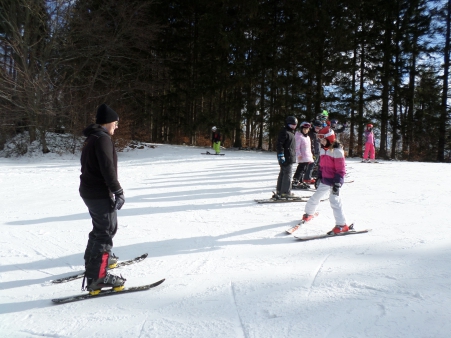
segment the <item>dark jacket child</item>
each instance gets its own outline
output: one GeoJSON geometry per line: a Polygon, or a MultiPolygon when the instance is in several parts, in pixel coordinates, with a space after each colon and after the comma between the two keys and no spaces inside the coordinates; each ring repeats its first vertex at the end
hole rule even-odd
{"type": "Polygon", "coordinates": [[[296,144],[294,134],[298,121],[294,116],[287,116],[286,123],[279,133],[276,145],[277,154],[280,170],[277,182],[277,195],[284,198],[292,195],[291,193],[293,169],[293,165],[296,161],[296,144]]]}

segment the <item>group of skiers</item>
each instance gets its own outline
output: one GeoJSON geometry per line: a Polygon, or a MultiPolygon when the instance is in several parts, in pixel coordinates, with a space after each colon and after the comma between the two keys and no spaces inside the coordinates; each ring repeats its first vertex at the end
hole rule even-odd
{"type": "MultiPolygon", "coordinates": [[[[123,190],[118,180],[117,169],[117,153],[111,138],[118,127],[119,115],[106,104],[101,104],[97,110],[95,123],[88,126],[83,132],[86,139],[83,145],[81,157],[81,169],[79,193],[89,211],[93,227],[90,233],[84,255],[85,265],[85,275],[82,288],[93,294],[99,293],[103,287],[111,287],[116,291],[123,290],[126,279],[109,273],[108,269],[116,266],[119,258],[112,253],[113,239],[118,229],[117,210],[121,209],[125,202],[123,190]]],[[[306,204],[303,221],[308,221],[313,218],[321,198],[328,193],[336,224],[331,233],[336,234],[349,231],[340,196],[340,190],[344,182],[345,171],[345,158],[343,148],[336,138],[336,134],[341,132],[347,127],[338,128],[338,121],[334,120],[328,121],[326,110],[313,123],[301,122],[299,131],[295,132],[299,121],[293,116],[287,117],[285,126],[279,133],[277,143],[277,156],[280,166],[280,171],[277,182],[277,198],[291,198],[293,166],[298,161],[298,166],[294,175],[294,183],[309,185],[315,183],[316,190],[306,204]],[[319,164],[315,181],[311,173],[315,163],[319,164]]],[[[365,157],[374,158],[374,137],[372,133],[372,125],[367,125],[365,157]]],[[[216,154],[220,153],[221,136],[217,127],[212,127],[212,144],[216,154]]]]}
{"type": "MultiPolygon", "coordinates": [[[[273,198],[292,198],[296,196],[291,192],[292,187],[298,188],[309,189],[311,184],[315,185],[316,190],[306,203],[302,221],[307,222],[313,218],[321,199],[329,193],[329,199],[335,220],[335,227],[328,233],[335,234],[349,231],[340,196],[340,190],[344,182],[344,177],[346,173],[345,164],[345,156],[343,147],[335,135],[343,132],[347,126],[345,122],[340,128],[337,119],[329,120],[327,111],[323,111],[312,124],[306,121],[301,123],[298,130],[298,119],[293,116],[287,116],[284,127],[279,133],[276,146],[277,154],[280,170],[277,181],[277,189],[273,198]],[[317,172],[316,179],[311,175],[315,165],[317,166],[317,172]],[[296,170],[293,176],[293,166],[297,162],[296,170]]],[[[369,157],[374,161],[375,155],[374,136],[372,130],[373,126],[368,123],[365,133],[366,139],[364,161],[369,157]]]]}

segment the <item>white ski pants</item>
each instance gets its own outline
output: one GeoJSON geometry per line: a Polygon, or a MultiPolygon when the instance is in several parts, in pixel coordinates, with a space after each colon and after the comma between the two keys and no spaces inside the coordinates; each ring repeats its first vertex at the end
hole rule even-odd
{"type": "Polygon", "coordinates": [[[305,213],[309,215],[313,215],[316,211],[321,199],[329,193],[329,199],[330,205],[333,210],[335,221],[336,225],[343,225],[347,224],[345,215],[343,211],[341,197],[333,194],[332,191],[332,187],[326,184],[320,183],[315,193],[310,197],[305,206],[305,213]]]}

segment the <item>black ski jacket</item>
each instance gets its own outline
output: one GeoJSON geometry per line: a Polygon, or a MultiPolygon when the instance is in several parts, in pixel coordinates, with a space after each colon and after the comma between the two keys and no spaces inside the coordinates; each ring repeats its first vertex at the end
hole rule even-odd
{"type": "Polygon", "coordinates": [[[221,135],[219,131],[215,131],[217,132],[213,132],[212,135],[212,141],[213,143],[218,142],[222,141],[221,140],[221,135]]]}
{"type": "Polygon", "coordinates": [[[312,151],[314,156],[317,157],[319,156],[320,148],[320,143],[317,137],[317,133],[315,131],[313,127],[311,130],[310,128],[308,135],[310,136],[312,145],[312,151]]]}
{"type": "Polygon", "coordinates": [[[284,164],[288,165],[296,162],[296,145],[295,141],[294,132],[289,126],[284,126],[279,133],[276,146],[277,154],[283,153],[285,158],[285,162],[284,164]]]}
{"type": "Polygon", "coordinates": [[[89,199],[99,199],[113,197],[112,193],[122,189],[117,177],[117,154],[112,140],[110,136],[103,127],[98,124],[92,124],[83,131],[83,135],[87,137],[83,145],[81,157],[81,170],[79,191],[82,198],[89,199]]]}

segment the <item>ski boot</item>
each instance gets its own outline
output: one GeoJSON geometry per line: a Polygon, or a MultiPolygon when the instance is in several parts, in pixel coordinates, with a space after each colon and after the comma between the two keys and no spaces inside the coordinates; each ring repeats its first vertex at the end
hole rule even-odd
{"type": "Polygon", "coordinates": [[[281,195],[280,193],[280,198],[284,198],[286,199],[290,198],[294,198],[297,196],[293,193],[282,193],[281,195]]]}
{"type": "Polygon", "coordinates": [[[118,257],[113,253],[111,254],[109,254],[108,261],[108,269],[113,269],[117,267],[117,262],[118,264],[119,257],[118,257]]]}
{"type": "Polygon", "coordinates": [[[298,182],[300,183],[294,188],[299,189],[310,189],[310,186],[306,183],[302,182],[298,182]]]}
{"type": "Polygon", "coordinates": [[[86,289],[90,295],[96,295],[100,293],[102,288],[111,287],[115,291],[122,291],[124,288],[124,284],[126,279],[121,276],[117,276],[107,273],[105,277],[95,280],[91,278],[87,278],[87,285],[86,289]]]}
{"type": "Polygon", "coordinates": [[[302,221],[307,222],[314,218],[315,216],[316,215],[312,215],[304,214],[302,218],[302,221]]]}
{"type": "Polygon", "coordinates": [[[307,180],[303,180],[303,183],[310,185],[311,184],[315,184],[316,181],[314,179],[311,179],[307,180]]]}
{"type": "Polygon", "coordinates": [[[336,225],[332,230],[328,232],[328,235],[336,235],[342,233],[350,231],[348,225],[336,225]]]}

